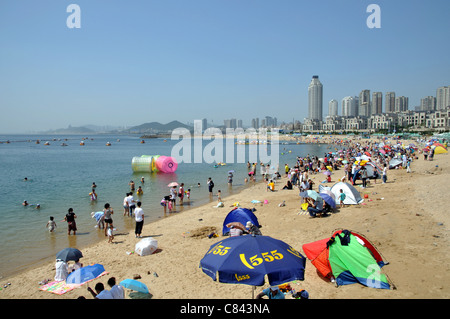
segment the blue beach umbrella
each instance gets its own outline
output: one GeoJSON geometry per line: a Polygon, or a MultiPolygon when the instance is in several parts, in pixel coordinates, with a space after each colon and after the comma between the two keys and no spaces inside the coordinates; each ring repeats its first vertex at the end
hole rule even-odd
{"type": "Polygon", "coordinates": [[[332,207],[332,208],[336,208],[336,203],[334,199],[329,195],[325,193],[320,193],[320,195],[326,203],[332,207]]]}
{"type": "Polygon", "coordinates": [[[76,270],[69,274],[69,275],[66,279],[66,283],[69,284],[82,284],[86,282],[96,278],[105,271],[103,265],[99,264],[93,264],[95,265],[91,265],[80,268],[76,270]]]}
{"type": "Polygon", "coordinates": [[[200,266],[203,272],[213,279],[223,283],[244,284],[256,286],[260,286],[264,284],[266,274],[270,285],[277,285],[295,280],[304,280],[305,261],[305,257],[285,242],[273,238],[268,236],[256,236],[247,235],[243,236],[230,237],[217,243],[212,245],[200,262],[200,266]]]}
{"type": "Polygon", "coordinates": [[[143,293],[149,293],[149,291],[146,285],[139,281],[131,279],[126,279],[122,281],[119,284],[125,288],[135,291],[143,293]]]}

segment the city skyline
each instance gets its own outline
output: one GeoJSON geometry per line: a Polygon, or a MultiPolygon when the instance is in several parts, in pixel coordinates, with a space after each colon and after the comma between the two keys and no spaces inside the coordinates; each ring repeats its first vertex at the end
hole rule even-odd
{"type": "Polygon", "coordinates": [[[265,0],[249,0],[211,1],[205,0],[135,1],[131,4],[123,1],[104,2],[83,0],[71,2],[58,1],[4,0],[0,5],[0,134],[23,133],[90,124],[130,127],[153,121],[165,123],[175,120],[183,122],[206,118],[218,126],[226,119],[240,118],[245,126],[250,126],[253,118],[269,116],[277,119],[279,123],[308,118],[308,85],[313,75],[319,75],[323,88],[323,119],[328,113],[328,102],[333,99],[339,102],[340,112],[342,99],[347,96],[359,96],[361,91],[382,92],[383,113],[387,92],[395,92],[397,97],[407,97],[410,109],[422,105],[422,99],[433,95],[441,104],[442,98],[436,96],[436,89],[450,85],[450,65],[447,58],[450,43],[442,41],[450,27],[447,15],[450,3],[444,0],[428,3],[424,1],[386,1],[333,0],[318,2],[286,0],[281,3],[265,0]],[[381,8],[381,28],[370,28],[366,21],[370,15],[366,8],[374,2],[381,8]],[[68,19],[72,16],[68,8],[72,2],[80,7],[80,28],[69,28],[68,19]],[[436,43],[436,50],[431,50],[420,43],[436,43]]]}

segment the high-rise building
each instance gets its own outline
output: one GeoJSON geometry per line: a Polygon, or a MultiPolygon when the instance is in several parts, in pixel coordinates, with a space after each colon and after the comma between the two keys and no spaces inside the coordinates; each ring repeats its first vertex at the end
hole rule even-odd
{"type": "Polygon", "coordinates": [[[332,99],[329,103],[328,116],[338,116],[338,101],[334,99],[332,99]]]}
{"type": "Polygon", "coordinates": [[[256,118],[252,119],[252,128],[257,129],[259,129],[259,118],[256,118]]]}
{"type": "Polygon", "coordinates": [[[408,105],[409,101],[408,97],[402,96],[400,96],[395,98],[395,112],[400,112],[407,111],[408,109],[408,105]]]}
{"type": "Polygon", "coordinates": [[[319,76],[315,75],[312,78],[312,79],[308,88],[308,105],[309,119],[313,119],[321,121],[323,116],[322,117],[323,101],[323,85],[319,80],[319,76]]]}
{"type": "Polygon", "coordinates": [[[266,116],[265,119],[265,126],[268,127],[273,127],[277,126],[277,118],[273,118],[269,116],[266,116]]]}
{"type": "Polygon", "coordinates": [[[207,129],[208,128],[207,125],[207,119],[205,118],[203,119],[202,120],[202,127],[203,131],[207,129]]]}
{"type": "Polygon", "coordinates": [[[385,113],[391,113],[395,112],[395,92],[387,92],[385,98],[385,113]]]}
{"type": "Polygon", "coordinates": [[[437,98],[433,96],[428,96],[426,97],[421,99],[421,102],[420,111],[432,111],[436,110],[437,100],[437,98]]]}
{"type": "Polygon", "coordinates": [[[370,98],[370,90],[369,90],[365,89],[367,90],[362,90],[359,95],[359,103],[358,107],[359,115],[364,116],[369,116],[371,115],[370,98]]]}
{"type": "Polygon", "coordinates": [[[348,96],[346,97],[344,97],[342,101],[342,116],[349,116],[349,117],[353,116],[357,116],[358,104],[357,99],[354,98],[356,97],[348,96]]]}
{"type": "Polygon", "coordinates": [[[370,115],[379,114],[383,113],[383,93],[379,92],[373,92],[372,95],[372,103],[371,108],[370,115]]]}
{"type": "Polygon", "coordinates": [[[445,109],[448,106],[450,106],[450,86],[445,86],[447,87],[439,87],[436,92],[436,109],[439,110],[445,109]]]}
{"type": "Polygon", "coordinates": [[[229,128],[236,129],[237,127],[237,121],[234,117],[233,119],[230,119],[224,120],[224,126],[225,128],[229,128]]]}

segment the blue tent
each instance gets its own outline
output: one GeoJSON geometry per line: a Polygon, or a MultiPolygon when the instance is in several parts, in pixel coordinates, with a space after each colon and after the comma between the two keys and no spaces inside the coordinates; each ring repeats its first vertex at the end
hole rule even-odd
{"type": "Polygon", "coordinates": [[[225,235],[229,234],[230,228],[226,226],[228,224],[232,222],[239,222],[245,226],[248,221],[249,221],[254,225],[259,228],[260,226],[257,218],[252,211],[246,208],[236,208],[229,212],[224,221],[223,226],[223,230],[222,234],[225,235]]]}

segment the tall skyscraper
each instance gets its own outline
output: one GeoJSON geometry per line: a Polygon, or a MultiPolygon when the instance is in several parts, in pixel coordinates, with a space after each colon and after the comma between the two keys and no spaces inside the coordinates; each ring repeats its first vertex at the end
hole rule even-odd
{"type": "Polygon", "coordinates": [[[371,115],[370,100],[370,90],[365,89],[367,90],[361,90],[359,97],[359,115],[364,116],[369,116],[371,115]]]}
{"type": "Polygon", "coordinates": [[[408,105],[409,101],[408,97],[402,96],[400,96],[395,98],[395,112],[400,112],[409,110],[408,109],[408,105]]]}
{"type": "Polygon", "coordinates": [[[348,96],[346,97],[344,97],[342,101],[342,116],[348,116],[350,117],[357,116],[358,111],[358,104],[357,99],[354,98],[356,97],[348,96]]]}
{"type": "Polygon", "coordinates": [[[338,101],[334,99],[332,99],[329,103],[328,116],[338,116],[338,101]]]}
{"type": "Polygon", "coordinates": [[[372,97],[371,111],[371,115],[378,114],[382,114],[382,92],[373,92],[372,97]]]}
{"type": "Polygon", "coordinates": [[[252,119],[252,128],[257,129],[259,129],[259,118],[256,118],[252,119]]]}
{"type": "Polygon", "coordinates": [[[319,77],[316,75],[314,75],[308,88],[308,105],[309,119],[322,120],[323,98],[323,86],[319,80],[319,77]]]}
{"type": "Polygon", "coordinates": [[[450,106],[450,86],[445,86],[447,87],[439,87],[436,92],[436,109],[439,110],[445,109],[448,106],[450,106]]]}
{"type": "Polygon", "coordinates": [[[423,111],[432,111],[436,110],[437,101],[436,97],[432,96],[428,96],[426,97],[421,99],[421,103],[420,110],[423,111]]]}
{"type": "Polygon", "coordinates": [[[385,97],[385,113],[391,113],[395,112],[395,92],[387,92],[385,97]]]}

